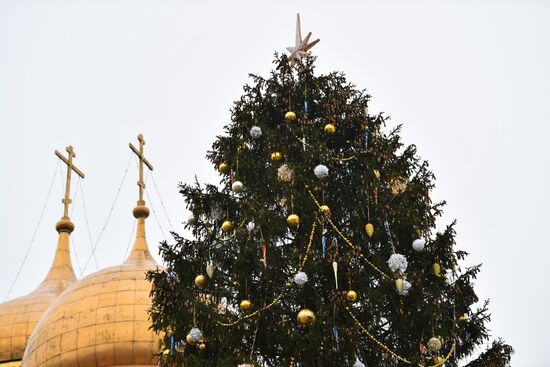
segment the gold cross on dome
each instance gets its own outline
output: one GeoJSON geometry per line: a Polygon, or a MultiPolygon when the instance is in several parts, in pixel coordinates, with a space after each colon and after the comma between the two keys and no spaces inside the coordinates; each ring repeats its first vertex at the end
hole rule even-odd
{"type": "Polygon", "coordinates": [[[145,141],[142,134],[139,134],[137,138],[139,142],[139,150],[130,143],[129,144],[130,149],[138,156],[139,160],[139,181],[136,183],[139,187],[139,201],[143,203],[143,190],[145,187],[145,183],[143,179],[143,167],[144,163],[152,172],[153,167],[147,160],[144,155],[144,149],[145,141]]]}
{"type": "Polygon", "coordinates": [[[70,197],[71,175],[73,171],[78,174],[81,178],[85,177],[84,173],[80,171],[77,167],[73,165],[72,160],[76,155],[74,151],[72,146],[68,146],[66,149],[68,156],[66,159],[59,151],[55,150],[56,156],[64,162],[67,166],[67,172],[65,190],[65,196],[62,200],[64,207],[64,213],[63,218],[68,220],[68,213],[69,205],[72,201],[70,197]]]}

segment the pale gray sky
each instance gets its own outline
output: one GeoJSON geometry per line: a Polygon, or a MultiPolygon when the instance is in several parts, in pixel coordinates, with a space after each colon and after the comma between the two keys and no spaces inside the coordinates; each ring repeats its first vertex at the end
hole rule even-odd
{"type": "MultiPolygon", "coordinates": [[[[195,172],[201,180],[216,181],[216,174],[203,155],[228,121],[231,102],[240,97],[248,72],[268,74],[273,53],[293,44],[295,13],[301,12],[304,32],[311,31],[322,40],[312,51],[318,58],[318,72],[344,71],[352,82],[372,94],[371,112],[386,111],[394,123],[404,123],[404,141],[417,144],[420,155],[429,160],[438,180],[434,198],[449,201],[442,226],[457,217],[458,247],[472,253],[466,264],[485,263],[476,287],[481,298],[492,298],[492,331],[516,347],[513,366],[546,366],[550,360],[546,351],[550,297],[545,287],[550,279],[548,231],[550,136],[550,3],[546,1],[151,1],[134,0],[84,1],[50,1],[0,0],[0,166],[2,170],[0,185],[0,295],[3,300],[29,245],[58,161],[52,151],[73,144],[77,153],[75,164],[88,175],[82,183],[92,239],[97,237],[105,221],[129,159],[128,142],[133,142],[140,131],[146,137],[146,155],[155,167],[154,176],[176,232],[187,215],[176,183],[192,180],[195,172]]],[[[58,174],[36,240],[11,297],[27,294],[44,278],[56,244],[54,225],[62,213],[61,199],[63,192],[58,174]]],[[[131,211],[137,198],[137,170],[132,162],[113,215],[96,250],[100,268],[122,262],[133,226],[131,211]]],[[[90,249],[80,194],[73,213],[75,250],[81,264],[89,257],[90,249]]],[[[154,252],[163,236],[153,214],[148,221],[148,240],[154,252]]],[[[170,228],[150,180],[148,188],[165,233],[170,228]]],[[[93,261],[85,273],[97,269],[93,261]]]]}

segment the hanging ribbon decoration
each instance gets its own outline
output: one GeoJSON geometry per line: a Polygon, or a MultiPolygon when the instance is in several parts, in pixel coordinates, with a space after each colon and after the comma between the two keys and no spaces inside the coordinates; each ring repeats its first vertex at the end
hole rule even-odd
{"type": "Polygon", "coordinates": [[[262,252],[264,267],[264,269],[267,268],[267,247],[265,243],[262,243],[262,252]]]}
{"type": "Polygon", "coordinates": [[[341,350],[340,349],[339,342],[339,333],[336,324],[334,324],[332,329],[336,344],[337,351],[341,350]]]}
{"type": "Polygon", "coordinates": [[[327,229],[323,229],[323,233],[321,238],[322,244],[322,257],[325,258],[326,258],[326,246],[328,239],[328,231],[327,229]]]}

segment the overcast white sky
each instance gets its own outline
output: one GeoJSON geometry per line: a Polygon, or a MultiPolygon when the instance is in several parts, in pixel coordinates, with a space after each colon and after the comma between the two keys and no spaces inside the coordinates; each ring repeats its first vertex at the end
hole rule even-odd
{"type": "MultiPolygon", "coordinates": [[[[472,253],[466,264],[485,263],[476,287],[480,296],[492,299],[492,331],[516,347],[513,366],[548,366],[547,343],[549,296],[546,286],[550,280],[548,227],[550,147],[550,2],[542,1],[158,1],[127,0],[91,1],[48,1],[0,0],[0,196],[0,298],[5,296],[28,247],[58,161],[52,152],[72,144],[77,152],[75,164],[87,174],[83,186],[91,234],[94,242],[106,219],[130,157],[128,142],[134,142],[138,133],[146,135],[146,154],[155,168],[154,176],[175,231],[180,231],[187,215],[176,185],[181,181],[192,181],[195,172],[201,180],[214,181],[217,175],[203,156],[229,119],[229,107],[240,96],[249,72],[267,74],[271,67],[272,55],[293,43],[295,12],[301,12],[304,32],[311,31],[322,40],[312,51],[318,56],[318,72],[344,71],[352,82],[372,94],[371,112],[386,111],[395,123],[404,123],[404,141],[417,144],[420,155],[429,160],[438,180],[434,198],[449,201],[442,226],[457,217],[458,247],[472,253]]],[[[33,246],[11,298],[28,293],[42,280],[49,266],[56,243],[55,223],[62,214],[62,184],[58,174],[33,246]]],[[[132,209],[137,197],[137,170],[132,162],[115,209],[96,251],[99,268],[122,262],[133,227],[132,209]]],[[[73,260],[76,270],[91,255],[80,194],[76,199],[73,219],[75,223],[73,260]]],[[[148,237],[153,253],[163,236],[153,214],[148,221],[148,237]]],[[[148,189],[165,234],[170,227],[150,180],[148,189]]],[[[97,270],[93,261],[85,273],[97,270]]]]}

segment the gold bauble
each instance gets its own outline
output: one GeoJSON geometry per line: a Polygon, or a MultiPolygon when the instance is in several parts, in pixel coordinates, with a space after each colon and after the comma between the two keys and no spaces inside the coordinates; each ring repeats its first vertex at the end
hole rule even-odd
{"type": "Polygon", "coordinates": [[[374,226],[370,223],[369,223],[365,225],[365,230],[369,238],[373,238],[372,237],[374,233],[374,226]]]}
{"type": "Polygon", "coordinates": [[[462,314],[464,315],[460,316],[458,321],[463,322],[468,322],[469,320],[469,318],[467,314],[462,314]]]}
{"type": "Polygon", "coordinates": [[[229,168],[227,163],[223,162],[219,164],[218,168],[221,173],[227,173],[228,169],[229,168]]]}
{"type": "Polygon", "coordinates": [[[335,133],[336,132],[336,128],[334,124],[329,123],[327,124],[326,124],[324,128],[324,132],[327,134],[331,134],[331,135],[335,133]]]}
{"type": "Polygon", "coordinates": [[[202,343],[198,344],[198,348],[200,351],[204,351],[206,348],[206,344],[204,342],[200,342],[202,343]]]}
{"type": "Polygon", "coordinates": [[[320,207],[320,211],[322,214],[326,214],[330,212],[330,208],[326,205],[321,205],[320,207]]]}
{"type": "Polygon", "coordinates": [[[379,180],[381,176],[380,171],[375,169],[376,170],[373,170],[374,175],[375,179],[379,180]]]}
{"type": "Polygon", "coordinates": [[[169,349],[165,349],[162,354],[164,354],[162,355],[166,358],[170,353],[170,350],[169,349]]]}
{"type": "Polygon", "coordinates": [[[244,312],[249,310],[252,306],[252,302],[246,299],[241,301],[239,306],[241,310],[242,311],[244,312]]]}
{"type": "Polygon", "coordinates": [[[433,263],[432,268],[435,276],[436,275],[437,277],[441,276],[441,268],[439,264],[439,263],[435,262],[437,263],[433,263]]]}
{"type": "Polygon", "coordinates": [[[206,282],[206,278],[205,276],[201,274],[202,275],[197,275],[194,282],[195,282],[195,285],[200,288],[204,287],[204,286],[206,282]]]}
{"type": "Polygon", "coordinates": [[[346,293],[346,297],[347,301],[351,302],[355,302],[357,299],[357,293],[355,291],[351,290],[350,290],[346,293]]]}
{"type": "Polygon", "coordinates": [[[445,364],[445,359],[443,357],[437,356],[435,358],[434,356],[433,363],[438,366],[439,366],[443,364],[444,362],[445,364]]]}
{"type": "Polygon", "coordinates": [[[287,224],[291,227],[296,227],[299,225],[300,221],[299,216],[295,214],[292,214],[287,217],[287,224]]]}
{"type": "Polygon", "coordinates": [[[296,114],[292,111],[287,111],[284,117],[285,121],[290,122],[292,122],[296,120],[296,114]]]}
{"type": "Polygon", "coordinates": [[[186,342],[190,345],[195,345],[197,342],[194,340],[193,339],[189,333],[186,337],[186,342]]]}
{"type": "Polygon", "coordinates": [[[232,230],[233,229],[233,225],[232,221],[228,220],[227,220],[223,222],[221,227],[224,232],[228,232],[232,230]]]}
{"type": "Polygon", "coordinates": [[[271,160],[275,162],[279,161],[281,160],[283,156],[282,153],[278,152],[273,152],[271,155],[271,160]]]}
{"type": "Polygon", "coordinates": [[[316,322],[316,317],[313,311],[309,310],[311,309],[304,308],[298,313],[297,317],[297,321],[300,326],[305,327],[309,327],[314,324],[315,320],[316,322]]]}

